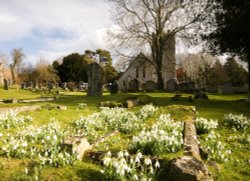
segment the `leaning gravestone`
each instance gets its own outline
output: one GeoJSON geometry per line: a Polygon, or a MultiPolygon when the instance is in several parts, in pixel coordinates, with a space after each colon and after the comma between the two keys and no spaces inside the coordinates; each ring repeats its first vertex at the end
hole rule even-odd
{"type": "Polygon", "coordinates": [[[4,79],[4,90],[8,90],[9,88],[9,84],[7,79],[4,79]]]}
{"type": "Polygon", "coordinates": [[[88,75],[88,88],[87,95],[90,96],[102,96],[102,84],[103,70],[101,66],[98,63],[94,62],[89,65],[89,68],[87,73],[88,75]]]}

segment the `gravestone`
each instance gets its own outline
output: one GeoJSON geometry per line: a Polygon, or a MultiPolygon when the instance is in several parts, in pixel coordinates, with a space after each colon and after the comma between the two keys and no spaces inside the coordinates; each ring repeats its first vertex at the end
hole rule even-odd
{"type": "Polygon", "coordinates": [[[171,79],[167,81],[166,86],[166,91],[169,92],[173,92],[177,91],[177,83],[175,79],[171,79]]]}
{"type": "Polygon", "coordinates": [[[153,91],[157,90],[157,83],[156,83],[153,81],[149,81],[145,82],[142,86],[142,89],[145,91],[153,91]]]}
{"type": "Polygon", "coordinates": [[[232,94],[233,92],[233,88],[231,83],[229,82],[225,82],[222,87],[222,93],[225,94],[232,94]]]}
{"type": "Polygon", "coordinates": [[[71,153],[72,154],[76,154],[78,160],[82,160],[84,155],[84,153],[92,148],[90,144],[89,143],[86,138],[78,136],[74,136],[76,137],[69,137],[64,140],[63,145],[63,149],[71,153]]]}
{"type": "Polygon", "coordinates": [[[134,91],[138,91],[139,89],[139,81],[137,79],[133,79],[135,80],[131,80],[129,83],[129,87],[128,90],[133,92],[134,91]]]}
{"type": "Polygon", "coordinates": [[[110,90],[110,94],[117,94],[118,92],[118,86],[116,82],[115,82],[111,84],[109,88],[110,90]]]}
{"type": "Polygon", "coordinates": [[[187,83],[187,92],[189,93],[193,93],[195,90],[195,86],[194,82],[191,82],[187,83]]]}
{"type": "Polygon", "coordinates": [[[183,83],[178,84],[178,90],[181,92],[187,92],[187,83],[183,82],[183,83]]]}
{"type": "Polygon", "coordinates": [[[89,68],[87,73],[88,75],[88,88],[87,95],[90,96],[102,96],[102,84],[103,70],[101,66],[98,63],[94,62],[89,65],[89,68]]]}
{"type": "Polygon", "coordinates": [[[8,90],[9,88],[9,83],[7,79],[4,79],[4,90],[8,90]]]}
{"type": "Polygon", "coordinates": [[[194,96],[194,99],[208,99],[208,96],[206,94],[205,89],[197,89],[194,96]]]}
{"type": "Polygon", "coordinates": [[[217,86],[215,85],[208,85],[207,88],[207,92],[210,93],[217,93],[217,86]]]}

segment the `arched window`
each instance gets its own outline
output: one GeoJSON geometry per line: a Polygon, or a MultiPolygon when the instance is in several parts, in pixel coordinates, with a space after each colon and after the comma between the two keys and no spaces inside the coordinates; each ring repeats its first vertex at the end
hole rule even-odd
{"type": "Polygon", "coordinates": [[[136,67],[136,78],[139,78],[139,67],[136,67]]]}

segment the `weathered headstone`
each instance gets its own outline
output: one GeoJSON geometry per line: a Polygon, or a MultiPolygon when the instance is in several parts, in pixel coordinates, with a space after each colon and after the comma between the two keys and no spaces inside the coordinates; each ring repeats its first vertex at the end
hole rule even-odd
{"type": "Polygon", "coordinates": [[[78,137],[76,136],[74,137],[70,137],[65,139],[63,144],[63,148],[67,151],[73,154],[76,154],[78,160],[82,160],[83,157],[85,152],[91,149],[92,148],[90,144],[89,143],[86,138],[82,137],[78,137]]]}
{"type": "Polygon", "coordinates": [[[222,93],[225,94],[232,94],[233,92],[233,88],[231,83],[229,82],[225,82],[223,85],[222,89],[222,93]]]}
{"type": "Polygon", "coordinates": [[[117,94],[118,92],[118,86],[116,82],[115,82],[111,84],[109,88],[110,90],[110,94],[117,94]]]}
{"type": "Polygon", "coordinates": [[[142,85],[142,89],[145,91],[153,91],[157,90],[157,83],[153,81],[148,81],[146,82],[142,85]]]}
{"type": "Polygon", "coordinates": [[[197,89],[194,96],[194,99],[208,99],[208,96],[206,94],[205,89],[197,89]]]}
{"type": "Polygon", "coordinates": [[[4,90],[8,90],[9,88],[9,84],[7,79],[4,79],[4,90]]]}
{"type": "Polygon", "coordinates": [[[135,80],[131,80],[129,83],[129,87],[128,90],[133,92],[134,91],[138,91],[139,89],[139,81],[137,79],[133,79],[135,80]]]}
{"type": "Polygon", "coordinates": [[[103,70],[101,66],[98,63],[94,62],[89,65],[88,74],[88,88],[87,95],[90,96],[102,96],[102,84],[103,70]]]}
{"type": "Polygon", "coordinates": [[[138,105],[138,101],[136,100],[130,99],[132,100],[128,100],[124,103],[124,107],[129,108],[131,108],[137,105],[138,105]]]}
{"type": "Polygon", "coordinates": [[[187,83],[187,92],[189,93],[193,93],[195,90],[195,86],[194,82],[191,82],[187,83]]]}
{"type": "Polygon", "coordinates": [[[167,81],[166,86],[166,91],[169,92],[173,92],[177,91],[177,83],[175,79],[171,79],[167,81]]]}
{"type": "Polygon", "coordinates": [[[213,180],[211,177],[209,172],[205,164],[201,161],[193,157],[187,156],[183,156],[174,159],[170,162],[169,171],[169,180],[176,181],[198,181],[205,180],[203,181],[213,180]]]}
{"type": "Polygon", "coordinates": [[[215,85],[208,85],[207,88],[207,92],[210,93],[217,93],[217,86],[215,85]]]}
{"type": "Polygon", "coordinates": [[[233,93],[237,93],[244,94],[248,93],[248,85],[246,84],[241,86],[235,87],[234,86],[233,93]]]}

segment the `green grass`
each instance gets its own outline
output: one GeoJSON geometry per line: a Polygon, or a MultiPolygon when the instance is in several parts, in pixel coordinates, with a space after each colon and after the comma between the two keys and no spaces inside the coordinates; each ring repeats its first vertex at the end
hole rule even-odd
{"type": "MultiPolygon", "coordinates": [[[[59,99],[48,103],[35,103],[35,105],[44,105],[42,109],[37,111],[22,113],[23,114],[31,115],[34,118],[33,125],[40,126],[49,123],[51,118],[55,118],[61,125],[66,127],[71,125],[75,120],[80,118],[80,116],[85,116],[97,111],[99,111],[98,104],[102,101],[115,101],[123,99],[125,97],[130,97],[136,95],[148,95],[152,97],[155,105],[163,108],[163,112],[171,114],[175,120],[180,120],[188,113],[184,110],[175,109],[176,105],[195,106],[198,112],[198,116],[209,118],[218,119],[222,126],[222,120],[224,114],[232,113],[237,114],[243,114],[250,118],[250,104],[243,101],[250,95],[228,95],[208,94],[209,100],[194,100],[192,103],[184,100],[178,101],[172,101],[171,98],[175,94],[161,92],[147,93],[124,93],[113,95],[106,93],[100,97],[88,97],[85,92],[63,92],[59,97],[59,99]],[[67,106],[67,110],[59,110],[55,109],[49,110],[46,108],[47,104],[67,106]],[[86,103],[87,105],[85,109],[78,109],[78,103],[86,103]]],[[[62,168],[54,168],[48,167],[40,171],[40,180],[99,180],[104,177],[99,172],[100,166],[91,162],[90,160],[86,159],[82,162],[78,161],[75,166],[69,166],[62,168]]],[[[217,172],[212,170],[216,180],[250,180],[249,160],[250,156],[249,152],[250,145],[246,146],[246,148],[240,148],[238,143],[229,142],[229,146],[234,152],[235,160],[240,159],[245,161],[242,163],[237,163],[231,162],[224,164],[220,164],[221,172],[217,172]]],[[[18,159],[7,159],[3,157],[0,157],[0,180],[28,180],[24,172],[24,166],[33,168],[30,160],[18,159]]],[[[13,88],[7,91],[0,88],[0,99],[30,99],[39,98],[45,93],[41,92],[34,92],[27,90],[20,90],[13,88]]],[[[119,134],[120,140],[113,140],[116,145],[112,150],[118,150],[121,148],[125,148],[131,136],[119,134]]],[[[218,131],[222,136],[225,141],[230,134],[240,134],[240,132],[232,133],[232,131],[225,127],[221,127],[218,131]]],[[[8,104],[0,103],[0,108],[28,105],[34,105],[34,103],[22,103],[8,104]]],[[[170,154],[161,156],[167,159],[174,158],[177,154],[170,154]]],[[[131,109],[131,111],[138,110],[140,106],[131,109]]],[[[191,94],[182,94],[183,97],[191,96],[191,94]]],[[[154,119],[150,119],[149,124],[153,123],[154,119]]],[[[105,147],[105,143],[99,147],[105,147]]],[[[182,155],[180,151],[177,155],[182,155]]],[[[47,96],[54,96],[51,94],[47,96]]]]}

